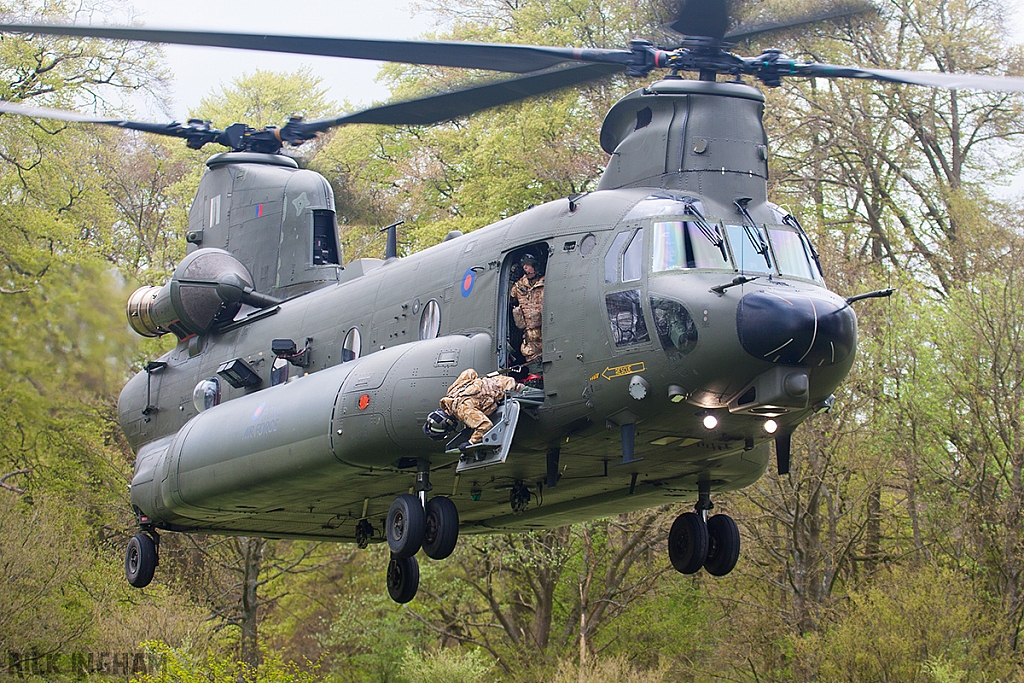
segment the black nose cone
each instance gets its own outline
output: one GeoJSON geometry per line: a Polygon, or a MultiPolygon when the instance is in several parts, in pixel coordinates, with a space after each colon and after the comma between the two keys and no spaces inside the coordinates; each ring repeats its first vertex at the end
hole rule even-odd
{"type": "Polygon", "coordinates": [[[774,363],[803,366],[820,366],[841,363],[849,357],[856,347],[856,317],[849,305],[837,297],[822,293],[757,292],[744,295],[737,309],[737,328],[741,345],[751,355],[774,363]]]}

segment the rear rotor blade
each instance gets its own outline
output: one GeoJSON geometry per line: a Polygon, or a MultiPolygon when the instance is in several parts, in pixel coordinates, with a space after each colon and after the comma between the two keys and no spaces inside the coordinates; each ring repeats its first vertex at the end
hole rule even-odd
{"type": "Polygon", "coordinates": [[[95,116],[51,108],[31,106],[0,100],[0,112],[15,114],[36,118],[103,125],[186,139],[189,146],[197,149],[208,143],[215,142],[227,146],[234,146],[234,139],[223,131],[211,128],[208,123],[195,120],[185,124],[174,122],[166,124],[142,122],[95,116]]]}
{"type": "Polygon", "coordinates": [[[581,49],[500,44],[362,39],[153,29],[125,27],[0,23],[0,32],[13,32],[218,47],[429,65],[469,68],[519,73],[527,73],[551,67],[567,61],[582,61],[627,64],[633,53],[625,50],[581,49]]]}

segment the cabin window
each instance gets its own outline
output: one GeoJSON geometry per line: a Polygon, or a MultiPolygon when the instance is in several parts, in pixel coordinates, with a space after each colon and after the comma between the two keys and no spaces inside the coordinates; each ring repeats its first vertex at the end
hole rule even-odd
{"type": "Polygon", "coordinates": [[[622,263],[622,282],[628,282],[636,281],[641,278],[642,268],[643,234],[643,228],[636,231],[628,246],[623,254],[622,263]]]}
{"type": "Polygon", "coordinates": [[[361,348],[361,337],[358,327],[353,327],[346,335],[343,343],[342,356],[342,362],[354,360],[360,356],[361,348]]]}
{"type": "Polygon", "coordinates": [[[438,303],[435,299],[430,299],[424,307],[421,317],[419,328],[419,340],[435,339],[438,335],[440,326],[440,311],[438,303]]]}
{"type": "Polygon", "coordinates": [[[193,393],[193,403],[197,411],[202,412],[218,404],[220,399],[219,381],[215,378],[207,378],[200,381],[196,386],[193,393]]]}
{"type": "Polygon", "coordinates": [[[312,261],[313,265],[339,265],[335,212],[328,210],[313,210],[313,246],[312,261]]]}
{"type": "Polygon", "coordinates": [[[768,231],[777,264],[780,274],[809,279],[816,279],[811,261],[809,247],[802,235],[794,230],[778,227],[769,227],[768,231]]]}
{"type": "Polygon", "coordinates": [[[729,267],[721,238],[717,231],[717,226],[705,226],[708,232],[704,232],[698,223],[689,221],[662,221],[653,223],[652,258],[652,271],[656,272],[692,268],[718,268],[729,267]]]}
{"type": "Polygon", "coordinates": [[[766,237],[763,231],[758,227],[746,225],[728,225],[726,228],[737,269],[743,272],[774,273],[772,261],[766,237]]]}
{"type": "Polygon", "coordinates": [[[668,299],[656,297],[650,297],[651,307],[655,327],[663,349],[671,354],[676,353],[683,355],[688,354],[694,350],[698,339],[698,332],[696,324],[688,311],[681,303],[668,299]]]}
{"type": "Polygon", "coordinates": [[[639,290],[620,291],[606,295],[606,305],[613,337],[616,347],[622,347],[646,342],[650,340],[642,309],[639,290]]]}

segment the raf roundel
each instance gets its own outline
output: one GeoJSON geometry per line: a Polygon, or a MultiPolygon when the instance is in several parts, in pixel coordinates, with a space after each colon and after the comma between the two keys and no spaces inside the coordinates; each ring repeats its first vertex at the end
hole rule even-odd
{"type": "Polygon", "coordinates": [[[463,298],[468,298],[472,291],[475,281],[475,272],[471,269],[467,269],[463,276],[461,286],[461,294],[463,298]]]}

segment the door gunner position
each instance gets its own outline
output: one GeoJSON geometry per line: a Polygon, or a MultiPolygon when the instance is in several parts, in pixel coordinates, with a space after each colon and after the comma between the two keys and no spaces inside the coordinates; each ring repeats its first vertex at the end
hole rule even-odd
{"type": "Polygon", "coordinates": [[[449,388],[445,397],[440,400],[440,408],[449,415],[453,415],[475,430],[468,441],[470,445],[481,443],[484,436],[493,426],[488,416],[494,413],[505,398],[505,391],[522,391],[523,385],[516,382],[514,378],[502,375],[479,377],[475,370],[471,368],[462,372],[456,380],[449,388]]]}
{"type": "Polygon", "coordinates": [[[521,263],[524,274],[511,288],[510,297],[516,305],[512,310],[513,319],[516,325],[523,333],[521,350],[525,363],[530,363],[542,356],[542,320],[544,285],[544,276],[538,272],[538,259],[530,252],[522,256],[521,263]]]}

